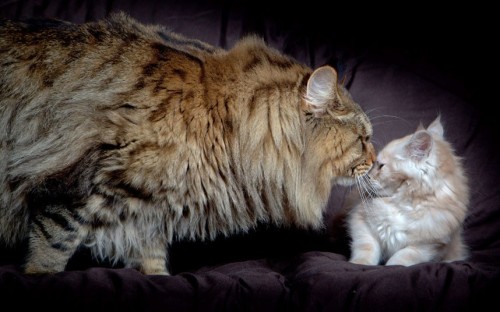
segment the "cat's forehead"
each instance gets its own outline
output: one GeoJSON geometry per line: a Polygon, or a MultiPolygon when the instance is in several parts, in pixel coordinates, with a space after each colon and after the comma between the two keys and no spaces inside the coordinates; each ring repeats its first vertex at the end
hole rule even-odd
{"type": "Polygon", "coordinates": [[[365,137],[367,136],[371,136],[373,133],[372,125],[368,117],[364,111],[358,103],[354,101],[350,94],[343,86],[339,86],[339,89],[343,104],[347,109],[351,111],[352,120],[354,121],[356,130],[359,134],[365,137]]]}
{"type": "Polygon", "coordinates": [[[356,123],[356,127],[358,134],[364,137],[371,137],[373,133],[373,131],[371,123],[368,117],[363,111],[357,104],[353,102],[354,103],[356,107],[354,108],[353,112],[356,117],[354,119],[356,123]]]}
{"type": "Polygon", "coordinates": [[[379,158],[383,158],[386,159],[390,158],[395,155],[399,154],[399,152],[407,143],[411,137],[411,135],[408,135],[403,137],[395,139],[386,144],[380,152],[379,154],[379,158]]]}
{"type": "Polygon", "coordinates": [[[373,133],[373,131],[371,123],[369,119],[364,112],[361,111],[358,116],[359,123],[361,126],[361,131],[363,136],[371,136],[373,133]]]}

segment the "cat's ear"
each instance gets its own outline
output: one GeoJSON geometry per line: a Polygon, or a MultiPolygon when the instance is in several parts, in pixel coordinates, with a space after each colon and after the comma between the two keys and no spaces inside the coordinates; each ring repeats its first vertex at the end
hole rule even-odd
{"type": "Polygon", "coordinates": [[[443,137],[444,131],[443,127],[440,121],[440,116],[439,116],[428,126],[427,130],[432,133],[440,137],[443,137]]]}
{"type": "Polygon", "coordinates": [[[406,150],[409,157],[415,160],[422,160],[427,158],[432,148],[433,142],[432,136],[429,132],[424,130],[425,131],[418,131],[411,137],[409,142],[406,147],[406,150]]]}
{"type": "Polygon", "coordinates": [[[425,129],[422,123],[420,122],[418,127],[417,127],[416,131],[425,130],[425,129]]]}
{"type": "Polygon", "coordinates": [[[334,68],[326,65],[315,70],[311,75],[308,81],[305,99],[309,111],[311,111],[316,117],[320,117],[326,113],[329,106],[335,103],[338,103],[337,98],[338,98],[337,81],[337,73],[334,68]]]}

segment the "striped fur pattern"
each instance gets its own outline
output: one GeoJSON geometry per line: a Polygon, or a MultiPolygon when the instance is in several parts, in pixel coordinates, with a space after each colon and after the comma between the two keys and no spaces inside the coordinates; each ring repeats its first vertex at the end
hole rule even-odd
{"type": "MultiPolygon", "coordinates": [[[[352,242],[351,262],[360,264],[371,265],[383,264],[408,266],[429,261],[455,261],[467,259],[468,249],[462,235],[464,221],[466,217],[469,200],[469,191],[467,178],[460,159],[456,155],[450,143],[444,138],[443,127],[438,116],[425,130],[422,126],[414,133],[392,141],[383,148],[378,155],[376,164],[369,173],[365,190],[370,194],[355,205],[349,216],[348,227],[352,242]]],[[[361,194],[354,191],[354,195],[361,194]]]]}
{"type": "Polygon", "coordinates": [[[168,245],[176,239],[204,240],[248,230],[260,223],[311,228],[322,228],[322,215],[333,183],[349,184],[371,168],[375,155],[370,139],[372,129],[368,118],[339,83],[334,69],[326,66],[313,70],[267,46],[261,39],[253,36],[244,38],[228,51],[183,37],[157,25],[144,25],[123,14],[117,14],[101,21],[77,25],[59,21],[0,22],[0,240],[10,245],[29,239],[29,251],[25,266],[26,273],[62,272],[78,246],[88,246],[97,258],[120,261],[147,274],[168,274],[168,245]]]}

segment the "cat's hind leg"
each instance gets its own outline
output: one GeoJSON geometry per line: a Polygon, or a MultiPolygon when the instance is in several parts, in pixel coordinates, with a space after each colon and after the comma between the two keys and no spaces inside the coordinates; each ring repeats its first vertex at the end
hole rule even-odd
{"type": "Polygon", "coordinates": [[[31,229],[29,236],[29,247],[27,259],[24,266],[25,273],[33,274],[38,273],[54,273],[64,271],[68,261],[82,241],[86,233],[85,227],[79,223],[77,218],[68,210],[61,206],[47,206],[40,213],[33,218],[31,229]]]}
{"type": "Polygon", "coordinates": [[[468,257],[469,253],[468,249],[464,243],[461,232],[457,232],[453,237],[449,244],[446,247],[445,253],[443,259],[443,261],[450,262],[455,261],[464,260],[468,257]]]}

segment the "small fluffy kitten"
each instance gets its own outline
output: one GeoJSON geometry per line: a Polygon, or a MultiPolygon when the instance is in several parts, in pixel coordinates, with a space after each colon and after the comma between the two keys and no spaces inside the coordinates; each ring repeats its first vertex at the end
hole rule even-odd
{"type": "Polygon", "coordinates": [[[467,250],[462,237],[462,226],[466,215],[469,198],[469,193],[466,176],[460,160],[454,153],[452,146],[443,138],[443,127],[438,116],[425,130],[421,125],[414,133],[392,141],[380,151],[376,163],[365,180],[357,184],[365,189],[361,191],[361,200],[358,198],[349,214],[347,227],[352,240],[350,262],[359,264],[372,265],[383,263],[387,265],[401,265],[408,266],[427,261],[453,261],[466,259],[467,250]]]}

